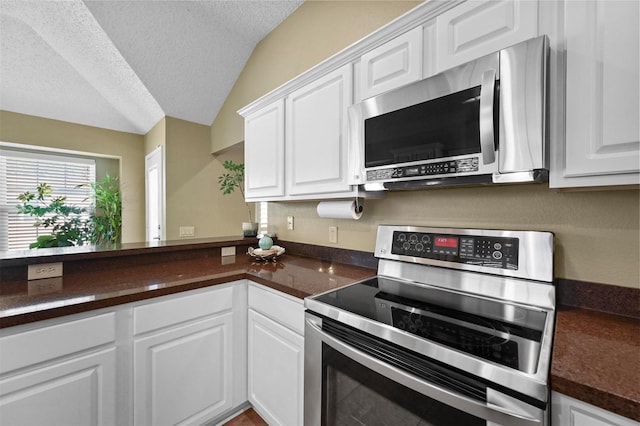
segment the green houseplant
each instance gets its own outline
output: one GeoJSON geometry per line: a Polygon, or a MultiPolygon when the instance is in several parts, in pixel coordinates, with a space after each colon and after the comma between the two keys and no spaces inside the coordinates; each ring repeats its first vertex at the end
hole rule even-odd
{"type": "Polygon", "coordinates": [[[90,216],[93,226],[91,238],[92,243],[97,244],[114,244],[120,242],[122,222],[122,204],[119,180],[119,177],[112,177],[107,174],[104,179],[100,182],[91,183],[94,210],[90,216]]]}
{"type": "Polygon", "coordinates": [[[88,211],[84,208],[66,204],[66,197],[62,196],[53,197],[51,185],[42,183],[37,186],[36,193],[28,191],[19,195],[18,200],[22,203],[17,206],[19,213],[27,214],[36,218],[35,227],[50,228],[51,234],[38,236],[36,242],[30,244],[29,248],[65,247],[84,244],[90,241],[92,225],[90,221],[83,217],[88,211]]]}
{"type": "MultiPolygon", "coordinates": [[[[245,199],[244,188],[244,183],[245,171],[243,163],[238,163],[228,160],[223,162],[223,167],[227,171],[217,178],[223,195],[227,195],[233,193],[236,189],[239,190],[244,200],[245,199]]],[[[243,235],[246,237],[257,236],[258,223],[252,221],[252,213],[249,205],[246,201],[245,203],[248,213],[249,222],[242,222],[243,235]]]]}

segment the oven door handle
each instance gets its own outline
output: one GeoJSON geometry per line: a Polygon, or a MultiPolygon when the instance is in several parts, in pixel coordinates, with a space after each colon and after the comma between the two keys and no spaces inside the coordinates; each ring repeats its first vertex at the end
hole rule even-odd
{"type": "Polygon", "coordinates": [[[307,316],[306,320],[307,326],[305,333],[305,338],[318,338],[323,342],[342,354],[372,370],[415,391],[465,412],[487,420],[491,424],[517,426],[539,426],[543,424],[542,418],[536,418],[501,407],[491,403],[483,403],[472,399],[453,391],[428,382],[382,361],[348,345],[323,331],[318,321],[307,316]],[[310,337],[310,332],[316,335],[310,337]]]}
{"type": "Polygon", "coordinates": [[[490,164],[495,162],[495,148],[494,125],[494,104],[495,82],[496,70],[487,70],[482,75],[482,80],[480,92],[479,119],[480,141],[480,148],[483,160],[483,164],[490,164]]]}

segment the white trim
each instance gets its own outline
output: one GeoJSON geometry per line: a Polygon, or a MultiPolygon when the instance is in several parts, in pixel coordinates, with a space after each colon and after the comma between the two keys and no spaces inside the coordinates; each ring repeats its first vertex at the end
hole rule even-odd
{"type": "Polygon", "coordinates": [[[0,150],[4,147],[11,149],[29,151],[41,151],[50,153],[54,153],[66,155],[71,155],[84,156],[96,158],[102,158],[122,160],[122,156],[90,152],[80,151],[44,146],[33,145],[0,141],[0,150]]]}
{"type": "Polygon", "coordinates": [[[89,164],[95,164],[95,159],[78,157],[73,157],[63,156],[59,154],[44,154],[25,151],[16,151],[4,149],[0,147],[0,155],[8,157],[28,159],[39,161],[44,161],[62,163],[89,164]]]}

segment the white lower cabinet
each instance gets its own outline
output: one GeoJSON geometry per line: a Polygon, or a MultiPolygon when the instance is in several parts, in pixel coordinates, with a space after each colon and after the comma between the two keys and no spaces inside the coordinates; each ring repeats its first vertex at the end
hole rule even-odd
{"type": "Polygon", "coordinates": [[[586,403],[556,392],[552,392],[552,426],[640,426],[640,423],[586,403]]]}
{"type": "Polygon", "coordinates": [[[249,290],[248,336],[248,393],[249,401],[260,415],[271,425],[303,425],[303,407],[304,339],[303,335],[304,311],[302,301],[287,297],[274,291],[250,283],[249,290]]]}
{"type": "Polygon", "coordinates": [[[235,365],[233,339],[243,339],[243,334],[236,336],[234,332],[233,297],[234,286],[224,285],[206,291],[170,299],[135,308],[133,316],[134,338],[133,343],[134,425],[154,425],[202,424],[233,408],[234,376],[235,365]]]}
{"type": "Polygon", "coordinates": [[[59,321],[47,321],[42,324],[3,330],[0,339],[0,424],[13,426],[28,425],[79,425],[84,426],[117,424],[116,413],[116,354],[114,313],[109,313],[87,318],[59,321]]]}

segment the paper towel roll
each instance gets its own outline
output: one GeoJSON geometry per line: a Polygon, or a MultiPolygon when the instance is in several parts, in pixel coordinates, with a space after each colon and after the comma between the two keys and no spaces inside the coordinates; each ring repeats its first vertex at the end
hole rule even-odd
{"type": "Polygon", "coordinates": [[[326,218],[349,219],[357,220],[361,218],[362,214],[362,206],[356,207],[355,201],[326,201],[324,202],[320,202],[317,206],[317,212],[320,218],[326,218]]]}

